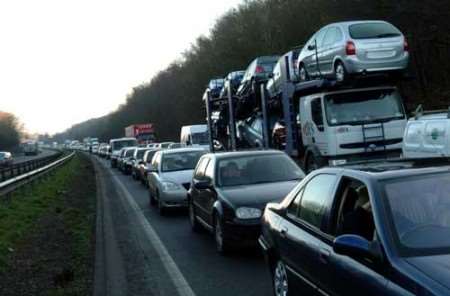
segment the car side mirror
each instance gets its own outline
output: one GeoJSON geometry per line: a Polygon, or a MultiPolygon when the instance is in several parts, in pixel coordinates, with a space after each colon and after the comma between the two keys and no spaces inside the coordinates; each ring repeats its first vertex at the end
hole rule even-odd
{"type": "Polygon", "coordinates": [[[341,255],[345,255],[354,258],[365,258],[372,259],[381,260],[382,256],[378,244],[374,244],[370,242],[366,239],[360,236],[356,235],[349,234],[345,234],[337,237],[333,243],[333,248],[334,252],[341,255]]]}
{"type": "Polygon", "coordinates": [[[194,187],[198,190],[205,190],[210,189],[212,188],[212,184],[211,180],[203,180],[205,181],[200,181],[194,182],[194,187]]]}
{"type": "Polygon", "coordinates": [[[315,44],[312,44],[308,45],[307,49],[311,51],[311,50],[315,50],[316,48],[315,44]]]}

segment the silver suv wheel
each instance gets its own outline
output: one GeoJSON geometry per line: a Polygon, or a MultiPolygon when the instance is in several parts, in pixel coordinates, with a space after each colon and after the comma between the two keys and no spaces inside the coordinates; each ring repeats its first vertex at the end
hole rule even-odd
{"type": "Polygon", "coordinates": [[[342,82],[344,81],[346,77],[346,73],[344,65],[340,62],[338,62],[335,67],[335,73],[336,79],[338,82],[342,82]]]}

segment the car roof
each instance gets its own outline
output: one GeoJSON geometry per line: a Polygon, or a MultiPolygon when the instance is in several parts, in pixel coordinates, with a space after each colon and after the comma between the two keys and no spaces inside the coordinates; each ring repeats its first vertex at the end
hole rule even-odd
{"type": "Polygon", "coordinates": [[[159,153],[164,154],[173,154],[187,152],[197,152],[205,151],[206,153],[206,150],[202,148],[195,148],[187,147],[183,147],[181,148],[170,149],[164,150],[160,150],[159,153]]]}
{"type": "Polygon", "coordinates": [[[247,156],[268,155],[277,155],[277,154],[281,155],[285,155],[285,153],[279,150],[245,150],[247,151],[242,151],[224,152],[208,153],[207,155],[214,158],[219,159],[233,158],[247,156]]]}
{"type": "Polygon", "coordinates": [[[356,163],[352,163],[340,166],[321,169],[320,171],[338,173],[350,173],[358,176],[362,179],[367,178],[382,180],[401,178],[437,173],[450,172],[450,158],[424,158],[422,159],[392,159],[380,161],[371,161],[356,163]]]}
{"type": "Polygon", "coordinates": [[[355,21],[344,21],[332,23],[325,26],[323,27],[334,26],[332,25],[348,26],[356,24],[371,23],[390,23],[382,20],[357,20],[355,21]]]}

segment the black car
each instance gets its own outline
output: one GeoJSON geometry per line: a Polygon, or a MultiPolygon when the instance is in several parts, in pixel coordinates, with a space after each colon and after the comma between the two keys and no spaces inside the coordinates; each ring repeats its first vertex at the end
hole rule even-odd
{"type": "Polygon", "coordinates": [[[209,91],[211,98],[215,99],[219,98],[220,94],[221,91],[224,85],[224,79],[222,78],[214,78],[216,79],[211,79],[206,88],[204,96],[205,97],[207,92],[209,91]]]}
{"type": "Polygon", "coordinates": [[[387,162],[343,168],[326,168],[311,172],[280,204],[268,204],[263,217],[262,234],[259,240],[272,275],[274,295],[450,295],[450,163],[446,161],[447,165],[439,167],[421,162],[403,161],[387,162]]]}
{"type": "Polygon", "coordinates": [[[236,92],[236,95],[239,99],[236,108],[236,116],[240,119],[247,118],[252,111],[260,106],[260,85],[266,83],[273,69],[279,58],[279,56],[262,56],[264,57],[259,57],[253,60],[248,67],[236,92]]]}
{"type": "Polygon", "coordinates": [[[243,78],[245,71],[235,71],[230,73],[226,76],[224,80],[224,84],[220,92],[220,97],[225,99],[228,95],[228,89],[230,86],[231,90],[231,95],[235,94],[243,78]]]}
{"type": "Polygon", "coordinates": [[[304,176],[303,171],[285,154],[279,151],[248,151],[244,152],[232,152],[209,154],[204,155],[198,162],[188,194],[189,214],[192,230],[197,231],[201,226],[215,234],[217,249],[220,253],[225,253],[232,248],[238,246],[242,247],[256,245],[260,232],[261,215],[267,203],[282,200],[288,192],[292,190],[304,176]]]}

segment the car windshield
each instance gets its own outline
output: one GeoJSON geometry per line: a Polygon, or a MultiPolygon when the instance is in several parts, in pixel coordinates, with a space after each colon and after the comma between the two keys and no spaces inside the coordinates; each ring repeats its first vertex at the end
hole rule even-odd
{"type": "Polygon", "coordinates": [[[221,159],[218,164],[218,183],[219,187],[237,186],[288,181],[291,180],[298,180],[304,178],[304,173],[288,156],[281,154],[270,154],[266,155],[253,155],[231,158],[221,159]]]}
{"type": "Polygon", "coordinates": [[[378,23],[363,23],[351,25],[349,28],[349,32],[352,39],[372,39],[379,38],[396,37],[401,36],[401,32],[391,24],[382,22],[378,23]]]}
{"type": "Polygon", "coordinates": [[[207,145],[209,141],[208,140],[208,134],[207,132],[203,132],[201,133],[193,133],[191,134],[192,140],[192,144],[194,144],[207,145]]]}
{"type": "Polygon", "coordinates": [[[427,254],[446,253],[450,253],[450,172],[417,177],[412,177],[405,179],[398,179],[388,182],[384,185],[389,208],[396,234],[398,245],[405,256],[417,254],[423,255],[427,254]]]}
{"type": "Polygon", "coordinates": [[[145,159],[144,159],[147,163],[151,163],[153,157],[157,151],[158,150],[151,150],[153,151],[148,151],[145,155],[145,159]]]}
{"type": "Polygon", "coordinates": [[[130,150],[126,150],[124,157],[132,157],[134,155],[135,149],[128,149],[130,150]]]}
{"type": "Polygon", "coordinates": [[[385,89],[381,90],[377,90],[353,92],[334,94],[325,96],[325,105],[327,120],[330,126],[349,124],[354,125],[387,121],[395,119],[403,119],[405,116],[399,93],[395,90],[391,89],[385,89]]]}
{"type": "Polygon", "coordinates": [[[200,157],[206,153],[205,151],[190,151],[186,152],[173,153],[163,154],[162,159],[161,165],[162,169],[162,172],[168,172],[186,170],[193,170],[197,164],[200,157]]]}
{"type": "Polygon", "coordinates": [[[138,160],[142,160],[144,155],[146,151],[147,151],[149,150],[141,149],[143,150],[138,150],[137,152],[136,159],[138,160]]]}
{"type": "Polygon", "coordinates": [[[123,140],[125,141],[121,141],[113,142],[112,145],[112,150],[114,151],[119,150],[125,147],[129,147],[138,145],[136,140],[123,140]]]}

